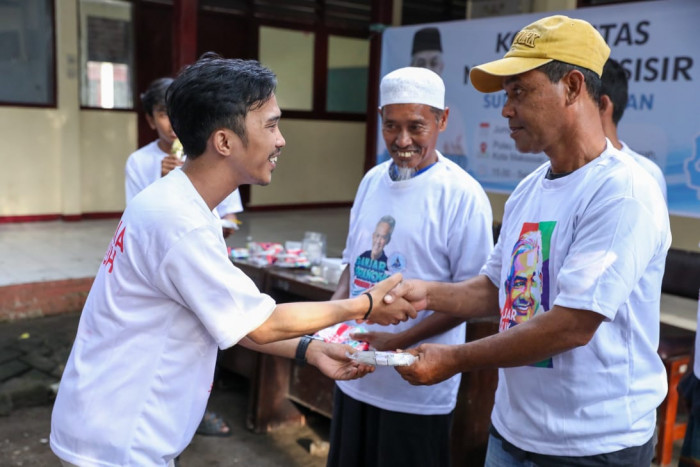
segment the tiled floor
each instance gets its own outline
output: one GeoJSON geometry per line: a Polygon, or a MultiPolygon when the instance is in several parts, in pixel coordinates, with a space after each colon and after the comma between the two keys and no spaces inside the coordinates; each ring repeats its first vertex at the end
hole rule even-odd
{"type": "MultiPolygon", "coordinates": [[[[0,286],[35,282],[88,277],[94,276],[117,226],[119,219],[87,220],[76,222],[65,221],[0,224],[0,286]]],[[[288,240],[302,241],[305,231],[325,232],[327,239],[327,256],[336,257],[342,253],[349,220],[349,208],[335,208],[314,210],[289,211],[245,212],[238,216],[242,222],[241,229],[227,239],[227,245],[234,247],[244,246],[248,237],[256,241],[283,243],[288,240]]]]}

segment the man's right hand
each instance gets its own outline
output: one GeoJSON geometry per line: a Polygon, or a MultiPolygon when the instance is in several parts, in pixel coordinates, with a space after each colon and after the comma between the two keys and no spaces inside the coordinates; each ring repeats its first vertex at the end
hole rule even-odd
{"type": "Polygon", "coordinates": [[[456,352],[458,346],[454,345],[434,344],[421,344],[416,348],[405,351],[419,358],[411,365],[404,367],[395,367],[402,377],[412,385],[432,385],[443,381],[449,378],[458,372],[460,362],[456,352]]]}
{"type": "MultiPolygon", "coordinates": [[[[402,279],[402,275],[399,272],[378,283],[368,291],[372,295],[373,303],[373,308],[366,322],[385,325],[398,323],[417,316],[417,311],[408,301],[399,296],[388,302],[384,299],[387,293],[398,285],[402,279]]],[[[360,322],[363,320],[356,320],[360,322]]]]}
{"type": "Polygon", "coordinates": [[[410,280],[404,280],[399,283],[383,297],[383,301],[388,304],[390,304],[397,300],[405,300],[409,302],[414,309],[419,311],[427,309],[428,306],[427,301],[428,290],[427,283],[424,281],[414,279],[410,280]]]}
{"type": "Polygon", "coordinates": [[[161,176],[164,176],[177,167],[182,166],[184,162],[182,159],[180,159],[174,155],[171,154],[162,159],[161,164],[161,176]]]}

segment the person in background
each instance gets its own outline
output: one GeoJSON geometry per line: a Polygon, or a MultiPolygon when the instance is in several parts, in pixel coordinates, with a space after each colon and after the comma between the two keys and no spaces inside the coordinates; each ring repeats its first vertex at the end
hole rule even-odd
{"type": "Polygon", "coordinates": [[[647,171],[657,182],[666,201],[667,199],[667,187],[664,175],[659,166],[650,159],[636,152],[618,138],[617,128],[626,108],[628,99],[628,80],[624,68],[615,60],[610,57],[603,68],[600,104],[600,115],[606,137],[610,140],[614,147],[629,155],[647,171]]]}
{"type": "MultiPolygon", "coordinates": [[[[173,146],[177,139],[170,122],[165,104],[165,94],[168,87],[174,81],[169,76],[155,79],[140,96],[145,116],[150,128],[156,131],[158,138],[131,154],[127,160],[125,171],[125,192],[127,205],[141,191],[147,186],[177,167],[181,167],[184,162],[183,157],[174,151],[173,146]]],[[[239,222],[236,214],[243,211],[239,191],[236,190],[216,207],[216,213],[230,225],[223,228],[225,238],[234,232],[239,222]]]]}
{"type": "MultiPolygon", "coordinates": [[[[678,467],[697,467],[700,463],[700,333],[696,333],[695,344],[693,358],[689,366],[692,370],[685,375],[678,386],[678,391],[684,399],[688,407],[688,418],[684,440],[682,445],[678,467]]],[[[699,290],[697,321],[700,324],[700,292],[699,290]]]]}
{"type": "Polygon", "coordinates": [[[391,276],[360,297],[338,301],[276,304],[271,297],[259,291],[252,280],[230,262],[218,217],[211,211],[243,183],[269,184],[285,143],[279,128],[281,113],[275,97],[276,76],[256,61],[224,59],[210,52],[183,70],[166,91],[168,114],[188,156],[181,170],[174,170],[142,190],[127,206],[95,278],[81,315],[76,338],[62,377],[52,412],[50,446],[64,465],[93,466],[170,466],[191,440],[202,419],[211,390],[217,351],[236,345],[268,346],[270,353],[312,362],[333,378],[355,378],[371,371],[345,355],[351,347],[315,342],[305,335],[346,320],[365,319],[389,325],[417,316],[415,310],[405,301],[397,306],[383,303],[383,296],[402,279],[401,273],[391,276]]]}
{"type": "Polygon", "coordinates": [[[656,412],[667,391],[664,366],[657,352],[659,343],[661,283],[671,238],[667,206],[652,177],[627,155],[616,149],[604,135],[599,112],[601,77],[610,49],[598,31],[586,21],[558,15],[537,20],[517,33],[505,58],[471,68],[470,80],[479,92],[506,91],[502,114],[507,120],[516,148],[523,153],[544,152],[549,160],[522,180],[507,200],[498,242],[478,276],[459,283],[406,280],[384,300],[399,297],[410,300],[417,309],[427,308],[467,319],[491,315],[508,319],[506,281],[514,262],[512,251],[525,232],[539,231],[542,266],[542,294],[532,318],[500,329],[497,334],[459,345],[423,344],[407,351],[419,357],[415,364],[396,370],[412,384],[435,384],[467,370],[499,368],[485,466],[490,467],[519,466],[649,466],[653,457],[656,412]]]}
{"type": "MultiPolygon", "coordinates": [[[[391,159],[371,169],[362,179],[351,210],[349,231],[343,256],[346,265],[333,298],[338,299],[360,296],[392,273],[401,272],[405,278],[421,278],[426,280],[459,281],[477,274],[493,245],[491,207],[484,191],[476,180],[437,150],[438,136],[447,124],[444,83],[437,74],[425,68],[405,67],[387,74],[380,83],[380,112],[382,123],[382,135],[391,159]]],[[[442,383],[428,387],[412,387],[390,368],[378,367],[374,373],[356,382],[338,382],[335,389],[328,466],[361,466],[368,467],[388,465],[425,467],[450,465],[450,432],[461,375],[457,374],[442,383]]],[[[366,332],[352,335],[354,339],[365,341],[375,350],[393,350],[423,343],[455,344],[465,342],[464,320],[426,311],[410,322],[384,327],[367,323],[366,332]]]]}

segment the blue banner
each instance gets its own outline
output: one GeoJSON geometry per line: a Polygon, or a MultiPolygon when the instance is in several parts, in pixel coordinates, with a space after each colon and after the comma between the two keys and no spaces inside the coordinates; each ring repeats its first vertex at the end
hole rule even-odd
{"type": "MultiPolygon", "coordinates": [[[[507,52],[514,36],[522,27],[542,17],[559,14],[586,20],[599,30],[611,48],[611,56],[622,64],[629,76],[629,102],[618,128],[619,138],[637,152],[651,159],[662,169],[667,182],[669,210],[674,215],[700,218],[700,89],[697,84],[700,71],[700,52],[697,29],[700,18],[700,0],[665,0],[562,11],[388,28],[383,34],[381,76],[395,69],[411,65],[431,68],[442,76],[446,86],[446,104],[451,109],[447,129],[440,137],[438,147],[443,154],[458,163],[477,179],[487,191],[509,193],[525,175],[547,160],[545,154],[522,154],[517,151],[511,138],[507,120],[500,115],[505,99],[504,92],[483,94],[473,89],[469,81],[470,67],[500,58],[507,52]]],[[[383,161],[388,156],[379,128],[377,144],[377,161],[383,161]]]]}

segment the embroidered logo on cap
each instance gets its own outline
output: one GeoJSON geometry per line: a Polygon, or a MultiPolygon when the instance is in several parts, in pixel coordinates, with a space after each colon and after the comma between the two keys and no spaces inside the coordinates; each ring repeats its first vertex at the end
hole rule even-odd
{"type": "Polygon", "coordinates": [[[512,44],[511,49],[517,45],[521,45],[533,48],[535,47],[535,40],[540,38],[540,34],[534,31],[521,30],[515,37],[512,44]]]}

